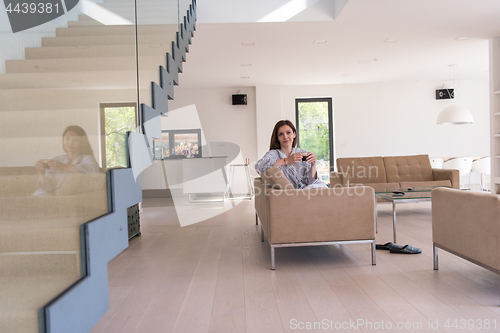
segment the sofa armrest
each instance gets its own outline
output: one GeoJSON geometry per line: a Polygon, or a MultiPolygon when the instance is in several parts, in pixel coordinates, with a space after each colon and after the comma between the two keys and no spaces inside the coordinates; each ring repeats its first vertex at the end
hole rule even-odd
{"type": "Polygon", "coordinates": [[[460,187],[460,179],[459,172],[458,170],[450,169],[438,169],[434,168],[432,169],[433,175],[433,179],[434,181],[445,180],[450,180],[452,188],[459,189],[460,187]]]}
{"type": "Polygon", "coordinates": [[[332,188],[342,186],[349,186],[350,182],[350,178],[348,173],[338,172],[334,171],[330,171],[330,188],[332,188]]]}
{"type": "Polygon", "coordinates": [[[375,197],[373,188],[362,186],[354,187],[328,188],[319,188],[307,190],[270,190],[268,194],[269,223],[267,237],[270,243],[290,243],[351,240],[375,240],[375,197]]]}
{"type": "Polygon", "coordinates": [[[445,188],[437,188],[432,190],[432,234],[433,242],[449,250],[496,269],[500,269],[500,223],[500,198],[494,194],[445,188]]]}

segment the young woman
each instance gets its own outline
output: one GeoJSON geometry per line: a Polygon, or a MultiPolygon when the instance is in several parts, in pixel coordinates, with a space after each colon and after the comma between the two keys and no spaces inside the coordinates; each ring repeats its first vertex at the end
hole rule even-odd
{"type": "Polygon", "coordinates": [[[255,167],[257,172],[261,173],[274,165],[279,166],[282,171],[287,178],[296,189],[323,187],[327,188],[326,184],[317,179],[316,162],[317,159],[315,154],[299,148],[295,148],[297,140],[295,126],[288,120],[279,120],[276,124],[273,130],[270,143],[270,150],[257,162],[255,167]],[[306,157],[304,162],[302,157],[306,157]]]}
{"type": "Polygon", "coordinates": [[[39,172],[40,176],[39,185],[39,189],[32,195],[39,195],[56,194],[58,189],[61,187],[69,174],[78,172],[87,174],[98,173],[100,169],[96,161],[86,133],[83,128],[76,126],[68,126],[63,133],[63,150],[67,153],[53,158],[54,159],[42,160],[36,162],[35,167],[39,172]]]}

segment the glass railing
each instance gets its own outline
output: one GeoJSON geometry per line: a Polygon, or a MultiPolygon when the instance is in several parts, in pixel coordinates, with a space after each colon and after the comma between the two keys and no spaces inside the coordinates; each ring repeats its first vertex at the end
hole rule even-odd
{"type": "Polygon", "coordinates": [[[81,0],[76,8],[51,23],[27,30],[20,36],[6,30],[4,22],[0,26],[3,32],[0,41],[0,101],[0,224],[0,332],[39,332],[38,310],[85,274],[82,247],[81,225],[109,211],[106,170],[127,165],[125,132],[138,131],[140,103],[152,106],[152,82],[160,83],[160,67],[165,65],[180,24],[191,2],[174,0],[111,0],[97,1],[81,0]]]}

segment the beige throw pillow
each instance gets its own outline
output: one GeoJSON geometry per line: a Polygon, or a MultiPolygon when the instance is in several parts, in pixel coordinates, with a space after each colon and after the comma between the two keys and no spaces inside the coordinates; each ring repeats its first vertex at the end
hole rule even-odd
{"type": "Polygon", "coordinates": [[[278,166],[273,166],[264,171],[261,175],[262,179],[268,184],[274,188],[279,189],[294,189],[293,185],[290,182],[286,177],[278,166]]]}

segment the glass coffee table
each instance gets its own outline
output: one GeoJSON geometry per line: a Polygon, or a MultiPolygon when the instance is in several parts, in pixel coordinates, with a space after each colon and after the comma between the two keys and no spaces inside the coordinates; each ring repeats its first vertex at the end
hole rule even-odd
{"type": "MultiPolygon", "coordinates": [[[[431,190],[434,188],[417,188],[410,190],[407,188],[405,189],[394,190],[399,192],[403,194],[398,194],[393,191],[383,192],[375,192],[375,203],[377,204],[377,199],[383,199],[392,202],[393,218],[393,242],[396,243],[396,204],[414,202],[431,201],[431,190]]],[[[378,218],[377,206],[375,204],[376,214],[377,222],[378,218]]]]}

